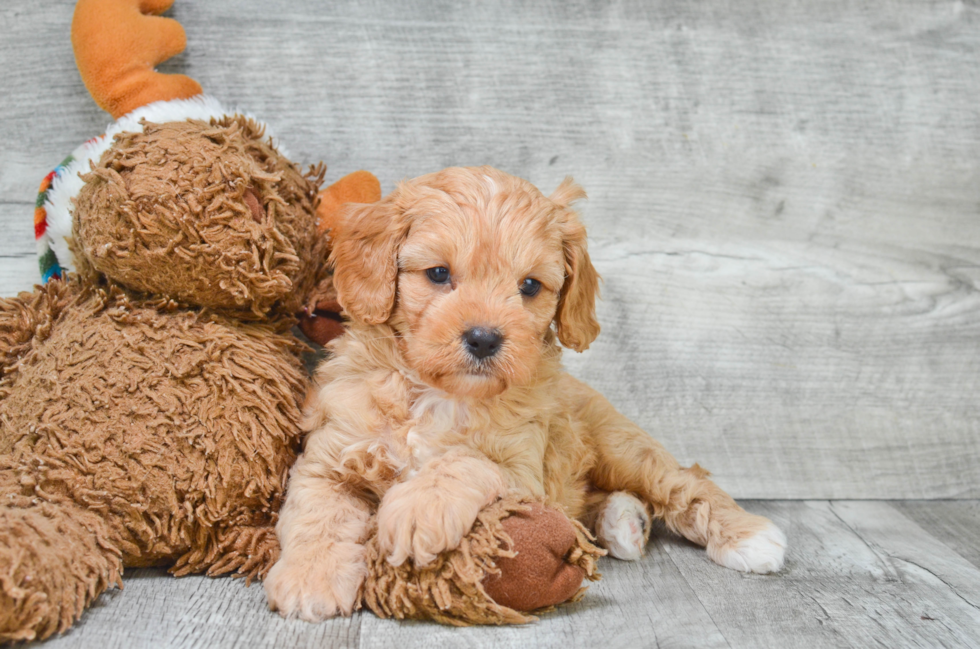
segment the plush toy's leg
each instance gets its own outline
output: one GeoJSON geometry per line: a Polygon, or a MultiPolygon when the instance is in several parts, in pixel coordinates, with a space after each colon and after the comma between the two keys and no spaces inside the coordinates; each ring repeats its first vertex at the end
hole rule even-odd
{"type": "Polygon", "coordinates": [[[46,502],[22,494],[23,488],[9,469],[4,469],[0,476],[0,575],[0,642],[41,639],[67,630],[87,606],[107,588],[114,584],[121,587],[122,560],[120,551],[107,540],[104,522],[94,513],[68,502],[46,502]]]}
{"type": "MultiPolygon", "coordinates": [[[[111,584],[119,584],[122,569],[121,554],[107,539],[107,528],[99,516],[70,502],[44,498],[35,488],[34,480],[28,473],[15,471],[16,462],[8,455],[0,455],[0,641],[42,639],[67,629],[89,603],[111,584]]],[[[78,283],[53,281],[14,297],[0,300],[0,398],[5,397],[4,384],[15,376],[18,362],[49,336],[58,317],[80,294],[78,283]]],[[[10,453],[9,438],[0,436],[0,453],[10,453]]]]}
{"type": "Polygon", "coordinates": [[[439,554],[433,563],[420,570],[409,561],[392,567],[375,536],[366,545],[368,573],[363,590],[363,603],[380,617],[428,619],[451,625],[496,624],[520,624],[536,619],[527,613],[577,599],[586,590],[581,585],[584,579],[597,580],[596,561],[604,553],[593,545],[586,529],[557,510],[508,496],[484,508],[473,527],[456,549],[439,554]]]}
{"type": "Polygon", "coordinates": [[[176,577],[203,572],[212,577],[230,573],[245,577],[248,585],[254,579],[263,579],[280,556],[280,548],[276,536],[274,524],[262,526],[232,526],[218,531],[201,528],[200,533],[203,537],[191,544],[194,548],[191,552],[178,558],[171,570],[176,577]]]}
{"type": "Polygon", "coordinates": [[[559,604],[575,598],[583,589],[582,584],[587,575],[587,567],[570,559],[578,549],[583,530],[575,525],[561,512],[535,502],[530,504],[528,511],[516,511],[502,521],[503,528],[512,540],[508,547],[516,556],[503,556],[496,562],[500,573],[487,575],[483,582],[487,594],[497,603],[519,611],[530,612],[559,604]]]}

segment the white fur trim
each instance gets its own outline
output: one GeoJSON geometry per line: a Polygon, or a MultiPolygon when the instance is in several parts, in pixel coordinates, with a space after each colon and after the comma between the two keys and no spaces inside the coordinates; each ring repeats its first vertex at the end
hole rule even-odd
{"type": "Polygon", "coordinates": [[[199,95],[191,98],[155,102],[139,108],[123,116],[108,126],[104,135],[92,139],[78,147],[73,153],[74,161],[60,171],[52,181],[44,207],[47,214],[47,229],[43,238],[38,241],[39,251],[46,245],[53,249],[60,265],[67,271],[75,271],[75,264],[69,249],[72,226],[72,199],[77,196],[84,184],[79,175],[91,172],[92,163],[97,161],[112,145],[117,134],[125,132],[139,133],[143,130],[140,120],[156,123],[163,123],[194,119],[207,121],[233,115],[240,115],[251,118],[266,128],[266,135],[270,135],[264,123],[241,111],[227,111],[216,98],[205,95],[199,95]]]}

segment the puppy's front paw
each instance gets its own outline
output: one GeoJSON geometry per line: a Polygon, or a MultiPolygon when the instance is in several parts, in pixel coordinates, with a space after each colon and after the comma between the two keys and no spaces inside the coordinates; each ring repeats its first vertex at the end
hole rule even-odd
{"type": "Polygon", "coordinates": [[[341,614],[347,616],[351,615],[358,598],[360,589],[367,572],[362,546],[352,543],[336,543],[327,551],[298,558],[292,557],[287,561],[284,555],[273,567],[263,583],[270,608],[277,611],[285,618],[297,617],[310,622],[318,622],[341,614]]]}
{"type": "Polygon", "coordinates": [[[439,553],[456,548],[465,534],[470,530],[479,512],[488,502],[486,497],[471,493],[427,490],[422,492],[412,488],[411,483],[402,483],[392,488],[383,499],[378,514],[378,539],[380,547],[387,555],[389,563],[398,566],[411,557],[416,567],[423,567],[431,563],[439,553]]]}
{"type": "Polygon", "coordinates": [[[779,571],[783,565],[787,542],[785,534],[770,521],[765,521],[765,525],[755,533],[740,540],[717,548],[709,547],[709,556],[719,564],[735,570],[764,574],[779,571]]]}

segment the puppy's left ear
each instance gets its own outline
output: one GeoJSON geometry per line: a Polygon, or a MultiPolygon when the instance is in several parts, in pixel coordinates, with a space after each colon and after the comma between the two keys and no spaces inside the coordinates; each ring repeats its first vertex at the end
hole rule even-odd
{"type": "Polygon", "coordinates": [[[599,293],[599,276],[588,255],[586,231],[575,212],[570,206],[573,201],[586,198],[586,192],[568,176],[549,198],[562,212],[563,241],[565,260],[565,280],[560,293],[555,319],[558,337],[562,344],[578,352],[585,351],[597,336],[601,328],[595,316],[595,303],[599,293]]]}
{"type": "Polygon", "coordinates": [[[333,283],[336,288],[338,302],[351,317],[366,324],[380,324],[386,322],[394,305],[397,282],[397,256],[399,247],[407,235],[410,222],[397,202],[398,189],[392,195],[374,204],[349,204],[332,228],[333,249],[329,258],[334,270],[333,283]]]}

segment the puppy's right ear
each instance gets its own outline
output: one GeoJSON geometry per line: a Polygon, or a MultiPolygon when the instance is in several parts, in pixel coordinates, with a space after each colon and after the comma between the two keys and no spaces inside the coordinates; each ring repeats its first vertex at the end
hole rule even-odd
{"type": "Polygon", "coordinates": [[[586,231],[570,203],[587,197],[585,191],[568,176],[549,198],[561,210],[565,261],[565,281],[560,293],[555,319],[556,329],[559,339],[563,345],[579,352],[586,350],[599,334],[600,327],[595,314],[595,303],[599,293],[599,276],[590,259],[587,249],[586,231]]]}
{"type": "Polygon", "coordinates": [[[409,229],[409,221],[393,195],[374,204],[349,204],[331,232],[332,247],[330,262],[334,269],[333,283],[337,291],[337,300],[351,318],[366,324],[379,324],[387,321],[394,305],[397,283],[397,252],[409,229]]]}

